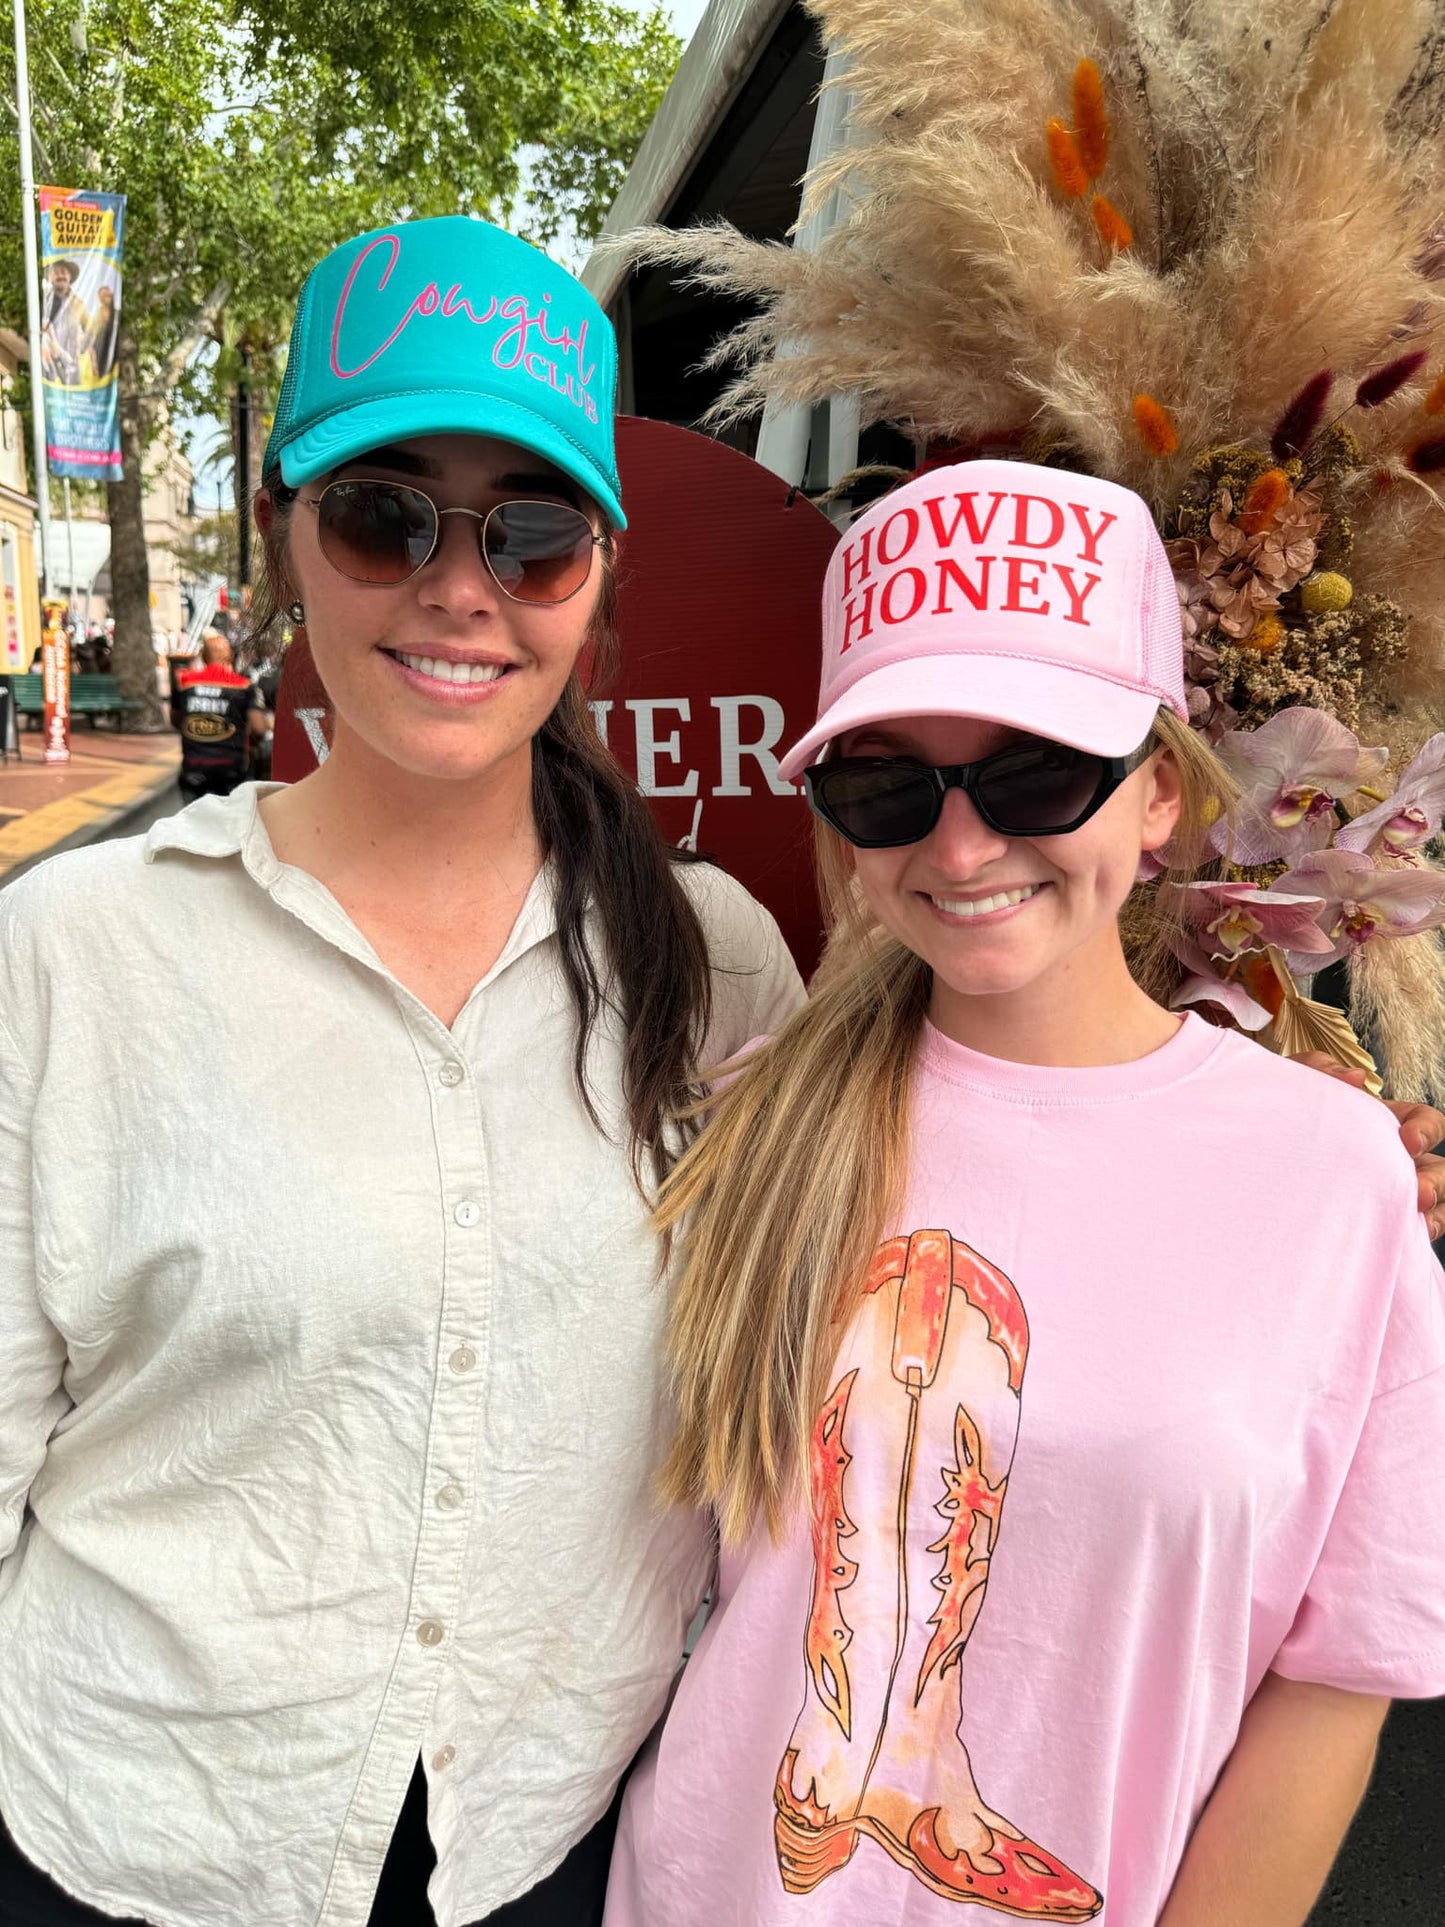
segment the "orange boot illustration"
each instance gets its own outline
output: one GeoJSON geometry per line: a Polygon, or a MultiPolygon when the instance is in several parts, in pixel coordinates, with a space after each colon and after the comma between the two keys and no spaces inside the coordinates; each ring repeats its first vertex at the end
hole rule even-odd
{"type": "Polygon", "coordinates": [[[1029,1330],[1012,1282],[948,1232],[928,1230],[888,1241],[874,1257],[846,1364],[813,1429],[810,1475],[815,1584],[805,1639],[806,1695],[777,1776],[775,1838],[782,1881],[789,1892],[808,1893],[851,1859],[861,1839],[873,1841],[935,1894],[1015,1917],[1046,1922],[1084,1922],[1099,1913],[1102,1895],[982,1800],[967,1751],[960,1661],[984,1599],[1018,1430],[1029,1330]]]}

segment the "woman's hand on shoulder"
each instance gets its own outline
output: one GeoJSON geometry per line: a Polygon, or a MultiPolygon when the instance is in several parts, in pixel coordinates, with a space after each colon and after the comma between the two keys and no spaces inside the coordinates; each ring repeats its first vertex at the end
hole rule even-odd
{"type": "MultiPolygon", "coordinates": [[[[1387,1105],[1398,1121],[1402,1143],[1416,1165],[1420,1211],[1426,1216],[1432,1240],[1445,1236],[1445,1157],[1434,1155],[1435,1147],[1445,1140],[1445,1114],[1427,1105],[1391,1100],[1387,1105]]],[[[1310,1052],[1294,1060],[1362,1089],[1366,1073],[1357,1069],[1347,1069],[1323,1052],[1310,1052]]]]}

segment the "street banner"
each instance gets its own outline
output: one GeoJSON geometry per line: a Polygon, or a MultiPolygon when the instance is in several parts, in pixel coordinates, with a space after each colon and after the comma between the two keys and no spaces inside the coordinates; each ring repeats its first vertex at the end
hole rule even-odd
{"type": "Polygon", "coordinates": [[[121,302],[121,265],[125,196],[42,186],[39,190],[41,233],[41,353],[48,464],[51,475],[94,481],[116,480],[121,474],[116,363],[121,302]]]}
{"type": "Polygon", "coordinates": [[[70,640],[62,619],[66,604],[46,600],[46,621],[42,641],[42,676],[44,707],[44,761],[49,764],[66,763],[70,758],[70,640]]]}

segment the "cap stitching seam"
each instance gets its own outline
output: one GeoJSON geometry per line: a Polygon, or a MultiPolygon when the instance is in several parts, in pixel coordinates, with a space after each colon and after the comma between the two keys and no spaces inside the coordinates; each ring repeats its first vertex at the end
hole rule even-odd
{"type": "Polygon", "coordinates": [[[475,389],[430,385],[425,390],[405,389],[370,395],[361,400],[350,398],[316,415],[281,445],[288,449],[322,423],[373,403],[417,398],[419,393],[427,395],[456,395],[498,402],[505,407],[547,423],[563,439],[611,482],[616,485],[615,469],[605,469],[597,456],[564,427],[542,414],[504,396],[481,396],[475,389]]]}
{"type": "Polygon", "coordinates": [[[972,661],[984,658],[1012,662],[1031,662],[1058,669],[1070,675],[1085,676],[1142,694],[1156,695],[1160,701],[1172,701],[1172,696],[1151,682],[1146,689],[1139,686],[1142,679],[1131,680],[1121,675],[1083,664],[1063,662],[1058,659],[1028,651],[978,649],[969,651],[918,649],[890,654],[886,662],[875,662],[859,671],[847,684],[830,693],[830,706],[869,676],[904,661],[927,661],[949,659],[972,661]]]}

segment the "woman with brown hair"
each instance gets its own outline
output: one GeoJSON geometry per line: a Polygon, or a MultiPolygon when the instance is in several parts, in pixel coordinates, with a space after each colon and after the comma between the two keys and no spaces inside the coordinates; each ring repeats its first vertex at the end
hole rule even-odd
{"type": "Polygon", "coordinates": [[[713,1556],[707,1523],[660,1507],[652,1488],[668,1424],[658,1339],[665,1303],[645,1196],[686,1139],[674,1123],[698,1073],[801,1001],[797,975],[769,916],[720,871],[670,852],[591,726],[577,662],[612,651],[612,534],[623,524],[611,443],[616,350],[607,320],[573,279],[520,241],[475,221],[442,219],[359,237],[320,263],[303,290],[257,509],[272,595],[305,630],[336,714],[331,758],[301,784],[204,799],[148,836],[58,858],[0,896],[0,1816],[0,1922],[64,1927],[119,1916],[179,1927],[414,1927],[421,1921],[577,1927],[600,1916],[616,1783],[660,1709],[713,1556]]]}

